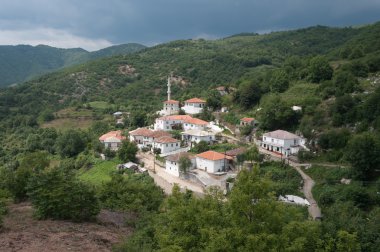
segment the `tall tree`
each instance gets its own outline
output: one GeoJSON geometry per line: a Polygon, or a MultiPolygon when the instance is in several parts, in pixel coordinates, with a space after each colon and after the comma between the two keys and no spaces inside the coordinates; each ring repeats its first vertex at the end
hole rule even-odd
{"type": "Polygon", "coordinates": [[[329,64],[328,60],[323,56],[316,56],[310,60],[309,67],[309,80],[315,83],[318,83],[324,80],[330,80],[332,77],[333,73],[333,69],[329,64]]]}

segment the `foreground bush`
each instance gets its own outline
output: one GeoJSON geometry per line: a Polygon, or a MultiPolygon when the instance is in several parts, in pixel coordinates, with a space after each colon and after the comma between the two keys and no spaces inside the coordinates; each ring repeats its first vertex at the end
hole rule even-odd
{"type": "Polygon", "coordinates": [[[50,218],[77,221],[84,221],[93,219],[100,211],[98,201],[92,188],[77,179],[72,175],[61,171],[57,169],[52,170],[39,173],[32,178],[28,186],[28,194],[35,209],[37,218],[42,219],[50,218]]]}

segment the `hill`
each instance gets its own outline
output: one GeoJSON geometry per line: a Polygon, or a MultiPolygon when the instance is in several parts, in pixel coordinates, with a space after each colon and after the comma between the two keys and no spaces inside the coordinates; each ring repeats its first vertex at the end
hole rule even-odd
{"type": "Polygon", "coordinates": [[[69,66],[89,61],[98,58],[133,53],[145,48],[145,46],[134,43],[113,46],[93,52],[89,52],[81,48],[65,49],[56,48],[44,45],[32,46],[27,45],[9,46],[0,46],[0,87],[22,82],[36,76],[69,66]]]}

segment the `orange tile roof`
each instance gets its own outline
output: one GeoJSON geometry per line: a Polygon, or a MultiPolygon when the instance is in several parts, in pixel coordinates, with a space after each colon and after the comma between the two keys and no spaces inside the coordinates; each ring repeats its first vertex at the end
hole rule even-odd
{"type": "Polygon", "coordinates": [[[168,136],[164,136],[162,137],[161,137],[155,140],[156,143],[176,143],[180,141],[178,140],[168,136]]]}
{"type": "Polygon", "coordinates": [[[100,137],[99,138],[100,141],[104,141],[109,138],[113,137],[121,140],[125,140],[127,138],[124,136],[122,136],[122,131],[120,130],[116,131],[111,131],[105,134],[100,137]]]}
{"type": "Polygon", "coordinates": [[[203,100],[198,98],[194,98],[187,100],[184,102],[191,103],[205,103],[207,102],[203,100]]]}
{"type": "Polygon", "coordinates": [[[197,118],[190,118],[183,121],[186,123],[198,125],[206,125],[209,123],[205,121],[197,118]]]}
{"type": "Polygon", "coordinates": [[[168,101],[164,101],[164,103],[169,104],[179,104],[179,101],[173,100],[166,100],[168,101]]]}
{"type": "Polygon", "coordinates": [[[225,155],[218,152],[212,151],[211,150],[195,155],[198,157],[205,159],[214,161],[224,159],[233,159],[230,157],[225,155]]]}
{"type": "Polygon", "coordinates": [[[129,135],[136,136],[150,136],[151,133],[152,135],[152,130],[145,128],[139,128],[135,130],[129,132],[129,135]]]}
{"type": "Polygon", "coordinates": [[[256,119],[252,118],[249,118],[245,117],[241,119],[241,121],[248,122],[248,123],[253,121],[256,119]]]}
{"type": "Polygon", "coordinates": [[[172,135],[169,133],[165,131],[159,130],[157,131],[152,131],[150,135],[148,136],[154,138],[159,138],[165,136],[171,137],[172,135]]]}

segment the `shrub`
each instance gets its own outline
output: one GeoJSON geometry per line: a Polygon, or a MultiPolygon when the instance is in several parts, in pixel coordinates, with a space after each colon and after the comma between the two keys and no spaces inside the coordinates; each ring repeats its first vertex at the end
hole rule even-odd
{"type": "Polygon", "coordinates": [[[94,190],[87,185],[75,178],[72,174],[63,172],[59,169],[55,169],[39,173],[32,177],[28,185],[28,194],[34,207],[37,218],[42,219],[50,218],[77,221],[84,221],[93,219],[99,212],[100,208],[94,190]]]}

